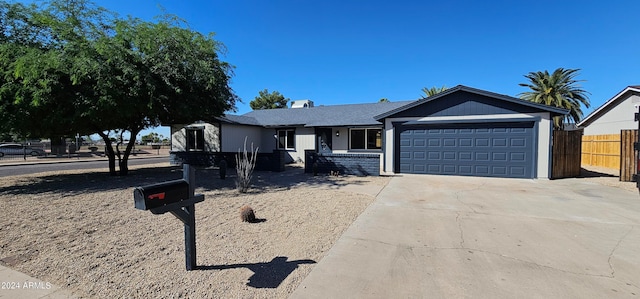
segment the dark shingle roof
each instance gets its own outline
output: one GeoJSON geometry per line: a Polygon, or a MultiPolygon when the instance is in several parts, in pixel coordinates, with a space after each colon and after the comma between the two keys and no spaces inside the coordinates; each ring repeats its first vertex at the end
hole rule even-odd
{"type": "Polygon", "coordinates": [[[380,125],[381,123],[373,118],[375,116],[408,104],[413,101],[400,101],[398,102],[375,103],[361,104],[333,105],[329,106],[317,106],[309,108],[299,108],[277,109],[255,110],[240,116],[232,115],[226,115],[225,118],[230,123],[253,125],[258,125],[268,127],[298,126],[315,127],[363,126],[380,125]]]}
{"type": "Polygon", "coordinates": [[[226,123],[232,124],[253,125],[257,126],[261,125],[257,122],[257,120],[251,117],[249,117],[238,115],[226,114],[222,116],[217,118],[220,121],[226,123]]]}

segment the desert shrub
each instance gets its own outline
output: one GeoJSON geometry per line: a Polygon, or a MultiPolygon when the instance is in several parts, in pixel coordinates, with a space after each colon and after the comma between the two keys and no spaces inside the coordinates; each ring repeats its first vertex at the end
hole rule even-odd
{"type": "Polygon", "coordinates": [[[245,205],[240,208],[240,216],[242,221],[252,223],[256,221],[255,213],[251,207],[247,205],[245,205]]]}
{"type": "Polygon", "coordinates": [[[251,155],[248,154],[247,149],[247,137],[245,137],[244,148],[241,153],[239,149],[236,158],[236,168],[237,172],[236,185],[237,190],[242,193],[246,193],[250,185],[252,177],[253,171],[255,167],[258,149],[257,147],[254,152],[253,143],[251,145],[251,155]]]}

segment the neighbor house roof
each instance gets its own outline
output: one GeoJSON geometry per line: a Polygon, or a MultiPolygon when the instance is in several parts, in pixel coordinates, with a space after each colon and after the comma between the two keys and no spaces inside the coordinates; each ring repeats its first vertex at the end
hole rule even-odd
{"type": "Polygon", "coordinates": [[[568,114],[568,110],[542,104],[540,104],[524,100],[509,96],[460,85],[451,88],[430,97],[421,99],[389,111],[384,112],[374,117],[377,120],[381,120],[401,112],[415,107],[428,102],[434,101],[456,92],[464,91],[498,99],[517,104],[531,107],[550,112],[553,114],[562,115],[568,114]]]}
{"type": "Polygon", "coordinates": [[[628,97],[629,95],[634,94],[640,95],[640,86],[636,85],[637,86],[629,86],[624,89],[591,113],[577,124],[578,127],[584,127],[589,125],[609,111],[615,107],[628,97]]]}
{"type": "Polygon", "coordinates": [[[257,125],[267,127],[301,126],[310,127],[329,127],[352,126],[364,126],[381,125],[373,116],[404,106],[414,101],[400,101],[398,102],[388,102],[361,104],[353,104],[322,106],[317,106],[306,108],[296,108],[255,110],[240,116],[234,115],[226,115],[219,120],[229,123],[252,125],[257,125]]]}

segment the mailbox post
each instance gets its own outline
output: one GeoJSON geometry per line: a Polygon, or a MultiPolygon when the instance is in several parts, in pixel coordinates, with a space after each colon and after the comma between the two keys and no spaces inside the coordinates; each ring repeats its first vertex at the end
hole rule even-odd
{"type": "Polygon", "coordinates": [[[183,179],[139,187],[134,188],[134,200],[135,208],[142,210],[149,210],[154,214],[163,214],[169,212],[184,223],[185,241],[185,252],[186,268],[188,271],[196,269],[196,241],[195,218],[195,203],[204,201],[204,195],[201,194],[195,195],[195,169],[187,164],[183,164],[183,179]]]}

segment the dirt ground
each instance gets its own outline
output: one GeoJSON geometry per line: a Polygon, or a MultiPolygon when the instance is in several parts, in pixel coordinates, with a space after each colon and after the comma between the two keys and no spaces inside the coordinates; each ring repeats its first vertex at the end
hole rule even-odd
{"type": "Polygon", "coordinates": [[[621,182],[619,175],[619,170],[607,168],[592,166],[583,166],[582,168],[581,177],[590,182],[623,189],[626,190],[638,192],[638,189],[635,182],[621,182]]]}
{"type": "Polygon", "coordinates": [[[159,215],[135,209],[133,201],[133,187],[182,178],[182,169],[160,164],[137,169],[133,166],[129,177],[110,177],[106,170],[53,172],[4,178],[0,182],[0,263],[19,271],[69,290],[80,298],[287,298],[333,245],[342,233],[371,202],[388,181],[388,177],[311,176],[294,167],[282,173],[255,172],[254,186],[249,193],[240,194],[235,190],[234,176],[221,181],[215,169],[200,169],[196,172],[198,192],[205,195],[205,201],[196,205],[197,258],[198,270],[185,271],[183,224],[170,213],[159,215]],[[251,205],[261,222],[249,224],[240,221],[239,208],[246,204],[251,205]]]}

